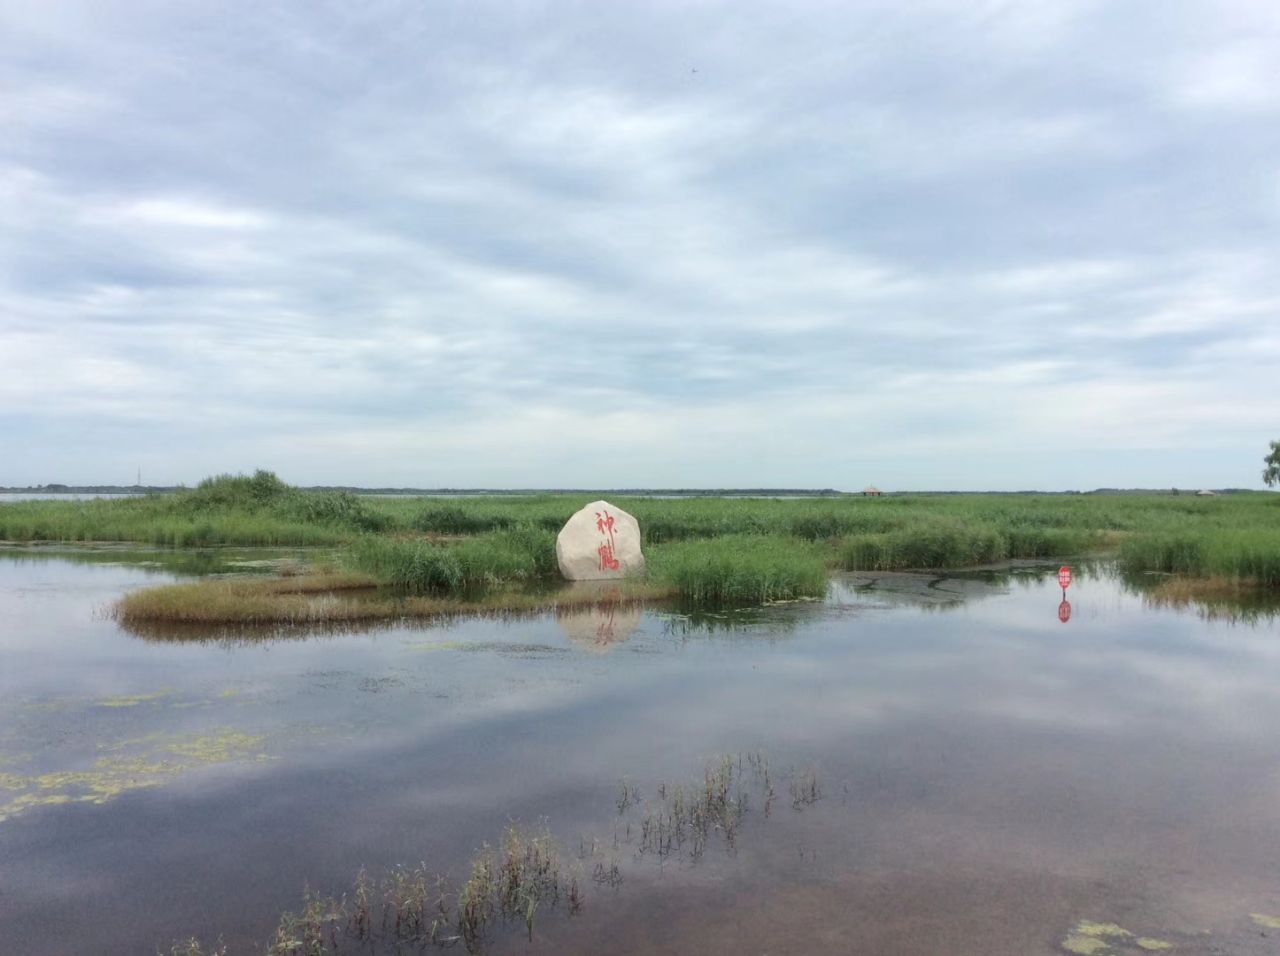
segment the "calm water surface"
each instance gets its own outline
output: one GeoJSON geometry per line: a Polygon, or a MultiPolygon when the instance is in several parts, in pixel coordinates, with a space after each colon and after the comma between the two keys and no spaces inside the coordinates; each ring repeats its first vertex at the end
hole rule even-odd
{"type": "MultiPolygon", "coordinates": [[[[561,908],[538,918],[531,942],[520,927],[493,935],[489,952],[993,954],[1140,953],[1166,942],[1178,953],[1276,953],[1279,934],[1252,916],[1280,916],[1280,627],[1266,614],[1246,624],[1151,608],[1104,573],[1078,575],[1065,625],[1052,568],[1019,568],[1003,574],[837,580],[826,603],[790,605],[728,621],[654,612],[389,627],[357,633],[263,637],[132,635],[105,613],[122,592],[209,568],[189,559],[175,570],[147,553],[97,551],[85,559],[15,548],[0,556],[0,954],[153,954],[180,936],[222,937],[233,953],[262,953],[281,911],[300,906],[304,887],[341,896],[363,865],[373,873],[420,862],[455,875],[511,821],[544,822],[587,875],[601,856],[619,865],[620,884],[586,881],[584,908],[570,919],[561,908]],[[621,777],[653,800],[661,782],[694,781],[717,754],[765,754],[781,797],[768,816],[753,802],[733,847],[715,839],[700,859],[638,855],[635,809],[617,810],[621,777]],[[819,781],[820,800],[796,810],[787,795],[792,776],[819,781]],[[1080,921],[1117,924],[1133,935],[1080,935],[1080,921]]],[[[239,571],[275,556],[237,553],[239,571]]]]}

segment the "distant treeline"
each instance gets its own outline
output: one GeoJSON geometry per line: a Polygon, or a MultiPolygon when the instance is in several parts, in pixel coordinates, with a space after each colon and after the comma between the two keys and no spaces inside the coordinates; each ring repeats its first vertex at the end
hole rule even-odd
{"type": "MultiPolygon", "coordinates": [[[[685,497],[778,497],[821,498],[863,495],[860,491],[845,492],[834,489],[767,488],[713,489],[687,488],[618,488],[612,489],[534,488],[519,489],[374,487],[318,485],[302,486],[297,490],[317,492],[345,492],[360,495],[445,496],[507,496],[562,495],[596,496],[609,495],[640,497],[666,496],[685,497]]],[[[1192,495],[1201,489],[1191,487],[1154,489],[1134,488],[1100,488],[1089,491],[1042,491],[1030,489],[1011,491],[967,491],[933,490],[901,492],[881,492],[885,495],[933,496],[984,494],[991,495],[1192,495]]],[[[187,490],[186,486],[96,485],[70,485],[55,483],[28,487],[0,487],[0,494],[80,494],[117,495],[164,494],[187,490]]],[[[1253,489],[1225,488],[1211,490],[1220,495],[1257,493],[1253,489]]]]}
{"type": "MultiPolygon", "coordinates": [[[[611,489],[533,488],[520,489],[377,487],[319,485],[315,486],[297,486],[297,490],[311,492],[343,492],[365,495],[443,496],[448,495],[471,496],[596,495],[708,497],[838,497],[851,493],[830,489],[758,488],[735,489],[695,489],[673,488],[638,489],[618,488],[611,489]]],[[[0,493],[51,494],[136,494],[167,493],[188,490],[187,486],[122,486],[110,485],[74,486],[60,483],[24,487],[0,487],[0,493]]]]}

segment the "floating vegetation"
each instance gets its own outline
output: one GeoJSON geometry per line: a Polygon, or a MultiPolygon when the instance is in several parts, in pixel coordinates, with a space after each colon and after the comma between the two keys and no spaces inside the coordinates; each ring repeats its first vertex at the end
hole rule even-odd
{"type": "Polygon", "coordinates": [[[193,736],[157,736],[115,744],[82,768],[47,772],[24,773],[0,772],[0,822],[35,808],[77,803],[100,805],[129,792],[163,785],[200,768],[216,765],[265,759],[264,737],[231,730],[193,736]]]}
{"type": "Polygon", "coordinates": [[[1251,919],[1255,924],[1264,928],[1280,930],[1280,916],[1255,913],[1251,914],[1251,919]]]}
{"type": "Polygon", "coordinates": [[[1125,953],[1144,952],[1161,952],[1173,949],[1173,944],[1163,940],[1138,935],[1116,924],[1081,920],[1073,928],[1063,940],[1061,946],[1065,951],[1082,956],[1120,956],[1125,953]]]}
{"type": "Polygon", "coordinates": [[[95,702],[96,706],[108,708],[132,708],[144,703],[158,701],[170,696],[169,691],[160,691],[146,694],[119,696],[114,696],[100,699],[95,702]]]}

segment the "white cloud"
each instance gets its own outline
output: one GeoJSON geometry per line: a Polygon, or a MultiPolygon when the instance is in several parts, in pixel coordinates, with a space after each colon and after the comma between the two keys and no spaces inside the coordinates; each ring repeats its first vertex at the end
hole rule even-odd
{"type": "Polygon", "coordinates": [[[1066,461],[1108,455],[1125,470],[1093,484],[1162,484],[1175,458],[1205,484],[1247,483],[1225,463],[1261,444],[1278,411],[1268,396],[1278,363],[1274,137],[1256,113],[1280,44],[1244,7],[1205,30],[1197,13],[1169,12],[1167,44],[1136,51],[1105,5],[814,7],[804,18],[708,5],[681,12],[681,29],[643,5],[605,5],[549,22],[530,9],[493,6],[483,21],[442,32],[410,10],[391,32],[380,14],[257,12],[233,29],[215,7],[155,7],[102,35],[95,13],[8,17],[27,54],[1,67],[21,107],[0,152],[0,397],[38,475],[55,460],[88,481],[146,447],[180,461],[187,482],[207,471],[267,464],[298,480],[475,484],[836,485],[1061,487],[1066,461]],[[93,427],[75,466],[42,433],[93,427]]]}
{"type": "Polygon", "coordinates": [[[1252,39],[1230,42],[1194,58],[1173,91],[1175,102],[1182,106],[1211,111],[1239,111],[1251,113],[1273,113],[1280,110],[1275,91],[1280,88],[1280,65],[1273,36],[1270,43],[1264,40],[1252,39]]]}

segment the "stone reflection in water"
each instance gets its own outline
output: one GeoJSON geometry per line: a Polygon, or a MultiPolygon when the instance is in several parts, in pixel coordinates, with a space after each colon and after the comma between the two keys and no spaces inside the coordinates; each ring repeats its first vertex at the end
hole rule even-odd
{"type": "Polygon", "coordinates": [[[626,641],[638,627],[642,616],[641,608],[637,605],[611,604],[592,605],[588,608],[560,610],[557,615],[559,624],[568,639],[576,646],[597,652],[605,652],[615,645],[626,641]]]}

